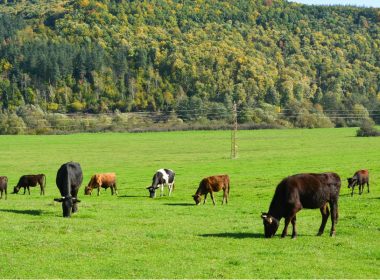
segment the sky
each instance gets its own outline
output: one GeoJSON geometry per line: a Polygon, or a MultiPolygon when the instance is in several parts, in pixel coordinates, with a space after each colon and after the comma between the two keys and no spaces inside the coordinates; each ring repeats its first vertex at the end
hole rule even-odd
{"type": "Polygon", "coordinates": [[[289,0],[290,2],[294,2],[306,4],[321,5],[353,5],[361,7],[365,6],[366,7],[376,7],[380,8],[380,0],[289,0]]]}

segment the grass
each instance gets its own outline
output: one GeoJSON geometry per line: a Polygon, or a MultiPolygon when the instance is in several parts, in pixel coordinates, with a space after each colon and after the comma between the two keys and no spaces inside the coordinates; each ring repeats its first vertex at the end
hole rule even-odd
{"type": "Polygon", "coordinates": [[[0,175],[9,176],[9,194],[21,175],[43,173],[47,175],[46,196],[39,196],[39,190],[33,188],[30,195],[8,195],[8,200],[0,200],[0,278],[378,278],[380,274],[380,192],[379,188],[380,142],[377,138],[355,138],[356,128],[337,129],[239,131],[238,136],[238,159],[229,160],[230,136],[229,131],[206,131],[132,134],[84,134],[57,136],[0,136],[0,175]],[[260,217],[261,211],[267,211],[276,186],[283,177],[296,173],[334,171],[341,175],[342,183],[339,211],[340,217],[335,238],[329,238],[330,220],[322,237],[315,236],[321,221],[319,210],[302,210],[297,216],[299,237],[295,240],[279,238],[283,225],[282,220],[277,236],[269,240],[263,238],[263,226],[260,217]],[[71,160],[80,162],[84,173],[84,181],[80,190],[79,212],[70,219],[62,218],[61,205],[52,201],[60,195],[55,185],[56,172],[61,164],[71,160]],[[208,199],[206,205],[195,206],[191,196],[203,177],[227,172],[231,178],[230,204],[221,207],[222,194],[217,194],[217,207],[208,199]],[[177,174],[175,190],[172,197],[149,199],[145,187],[149,185],[154,172],[161,167],[173,168],[177,174]],[[110,196],[110,190],[102,191],[100,196],[83,196],[84,188],[93,173],[115,171],[118,177],[119,196],[110,196]],[[371,192],[351,197],[345,179],[361,168],[369,168],[371,179],[371,192]]]}

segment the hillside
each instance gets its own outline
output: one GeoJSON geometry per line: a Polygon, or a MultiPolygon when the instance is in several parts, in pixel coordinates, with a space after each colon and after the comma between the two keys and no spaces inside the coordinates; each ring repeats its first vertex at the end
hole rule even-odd
{"type": "Polygon", "coordinates": [[[302,5],[279,0],[197,1],[181,0],[119,1],[68,0],[18,1],[2,0],[0,6],[0,105],[5,113],[17,112],[27,105],[34,105],[46,112],[80,112],[95,113],[143,111],[175,111],[177,116],[185,120],[194,120],[200,117],[211,119],[224,119],[235,100],[239,108],[239,122],[271,123],[283,118],[297,126],[309,126],[299,119],[300,115],[317,119],[314,126],[338,125],[352,125],[354,121],[346,116],[366,117],[370,114],[375,120],[380,109],[380,9],[349,7],[323,7],[302,5]],[[329,115],[328,123],[324,115],[329,115]]]}

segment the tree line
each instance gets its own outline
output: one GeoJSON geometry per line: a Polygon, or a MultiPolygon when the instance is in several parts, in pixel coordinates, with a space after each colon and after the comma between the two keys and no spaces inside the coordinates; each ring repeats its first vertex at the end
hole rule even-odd
{"type": "Polygon", "coordinates": [[[3,115],[23,117],[20,112],[33,106],[45,114],[72,113],[103,114],[114,112],[173,112],[177,118],[186,122],[194,122],[204,119],[215,121],[228,121],[233,102],[237,103],[239,112],[238,123],[249,123],[309,127],[357,125],[358,118],[341,118],[352,114],[365,116],[379,122],[380,118],[376,114],[380,109],[380,9],[337,6],[307,6],[280,0],[220,1],[158,0],[146,1],[102,0],[0,1],[0,104],[3,115]]]}

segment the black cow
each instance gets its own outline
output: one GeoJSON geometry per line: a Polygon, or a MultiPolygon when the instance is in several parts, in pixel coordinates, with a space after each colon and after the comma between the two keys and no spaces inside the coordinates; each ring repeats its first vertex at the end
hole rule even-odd
{"type": "Polygon", "coordinates": [[[0,176],[0,191],[1,195],[0,198],[1,200],[3,196],[3,192],[5,192],[5,199],[7,199],[7,188],[8,178],[5,176],[0,176]]]}
{"type": "Polygon", "coordinates": [[[18,193],[20,189],[20,188],[24,188],[24,195],[27,189],[30,196],[30,187],[35,187],[38,183],[40,187],[40,195],[45,194],[46,176],[43,174],[38,174],[36,175],[25,175],[21,176],[17,184],[14,188],[13,194],[14,193],[18,193]]]}
{"type": "Polygon", "coordinates": [[[360,170],[356,172],[352,178],[347,178],[348,182],[348,188],[352,188],[351,196],[353,196],[354,192],[354,188],[357,184],[359,187],[359,195],[363,194],[364,186],[366,183],[367,185],[368,194],[370,192],[369,187],[369,174],[368,170],[360,170]]]}
{"type": "Polygon", "coordinates": [[[58,187],[62,197],[53,199],[58,202],[62,202],[63,217],[70,217],[72,212],[73,213],[78,211],[77,203],[81,202],[77,198],[77,194],[83,180],[83,175],[81,167],[79,163],[73,162],[69,162],[62,165],[59,169],[57,173],[56,181],[57,187],[58,187]]]}
{"type": "Polygon", "coordinates": [[[328,206],[329,203],[331,210],[331,216],[332,224],[330,236],[335,236],[335,227],[338,217],[338,201],[341,182],[339,175],[335,173],[324,173],[320,174],[309,173],[290,176],[282,180],[277,187],[269,209],[268,213],[262,213],[262,217],[264,225],[265,237],[269,238],[275,235],[278,228],[281,218],[285,218],[285,226],[283,231],[281,237],[287,236],[287,227],[291,221],[293,228],[292,238],[295,238],[297,234],[296,229],[296,213],[303,208],[310,209],[320,208],[322,216],[322,222],[317,235],[322,235],[330,212],[328,206]]]}
{"type": "Polygon", "coordinates": [[[146,188],[149,190],[150,196],[152,198],[154,198],[156,189],[160,188],[160,196],[163,196],[164,188],[165,185],[167,185],[169,190],[169,197],[174,189],[174,185],[175,173],[173,170],[167,169],[159,169],[161,170],[157,170],[153,177],[152,181],[152,185],[146,188]]]}

